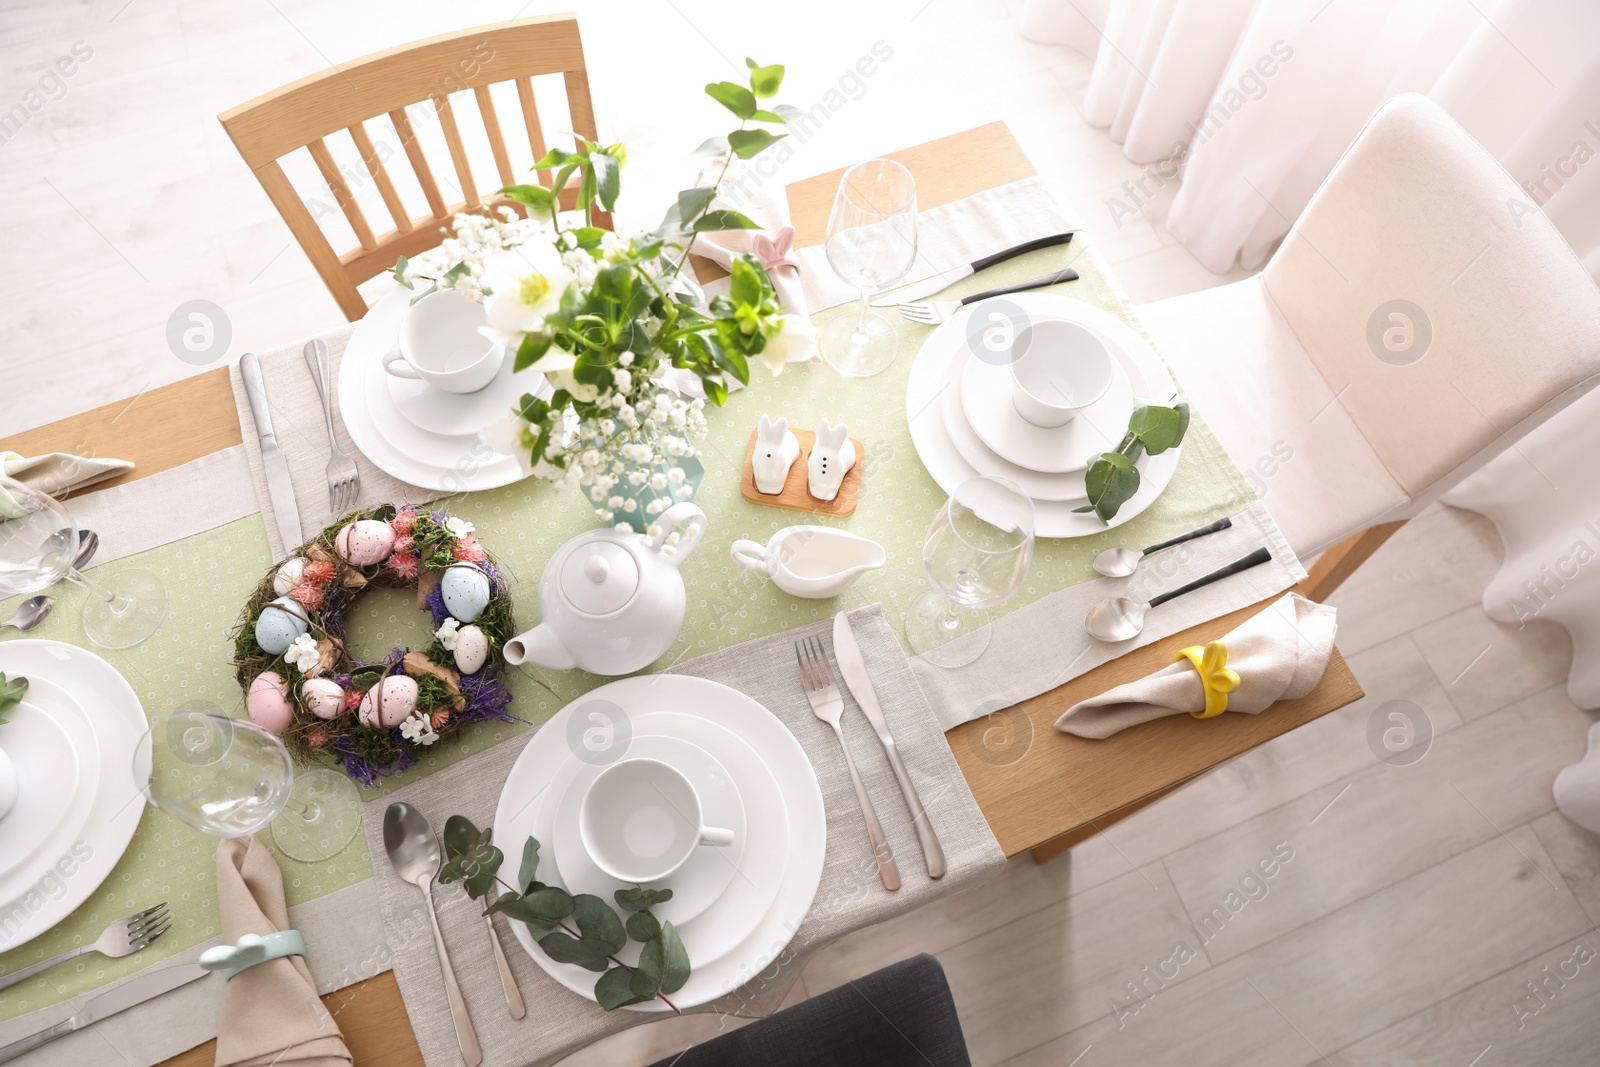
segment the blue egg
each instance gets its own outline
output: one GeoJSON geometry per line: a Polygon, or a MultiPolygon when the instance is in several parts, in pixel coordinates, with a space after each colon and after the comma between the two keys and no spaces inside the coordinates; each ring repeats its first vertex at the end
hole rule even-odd
{"type": "Polygon", "coordinates": [[[479,617],[488,605],[491,594],[491,584],[487,574],[471,564],[457,564],[446,569],[441,579],[440,586],[444,604],[452,616],[462,623],[470,623],[479,617]]]}
{"type": "Polygon", "coordinates": [[[306,609],[291,597],[281,596],[263,609],[258,617],[255,627],[255,642],[269,655],[277,656],[285,652],[298,636],[307,632],[306,609]]]}

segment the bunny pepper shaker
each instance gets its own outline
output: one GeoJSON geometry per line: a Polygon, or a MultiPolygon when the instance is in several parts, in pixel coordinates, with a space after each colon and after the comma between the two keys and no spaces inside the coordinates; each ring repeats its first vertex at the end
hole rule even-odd
{"type": "Polygon", "coordinates": [[[789,430],[787,418],[772,420],[764,413],[759,417],[756,445],[751,458],[753,476],[758,492],[775,496],[783,491],[790,468],[798,457],[800,446],[795,434],[789,430]]]}
{"type": "Polygon", "coordinates": [[[846,475],[856,462],[855,446],[848,436],[848,426],[842,422],[834,426],[824,417],[817,426],[815,440],[808,461],[808,488],[812,497],[825,501],[834,500],[846,475]]]}

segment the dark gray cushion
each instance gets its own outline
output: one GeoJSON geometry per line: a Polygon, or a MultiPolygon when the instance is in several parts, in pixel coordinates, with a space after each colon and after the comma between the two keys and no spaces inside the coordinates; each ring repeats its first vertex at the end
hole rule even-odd
{"type": "Polygon", "coordinates": [[[971,1067],[960,1024],[942,967],[932,955],[922,954],[895,964],[691,1048],[679,1055],[661,1060],[651,1067],[859,1067],[971,1067]]]}

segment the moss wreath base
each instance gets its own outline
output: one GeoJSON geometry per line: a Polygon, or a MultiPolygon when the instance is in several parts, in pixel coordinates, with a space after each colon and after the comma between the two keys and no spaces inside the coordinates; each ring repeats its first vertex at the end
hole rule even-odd
{"type": "Polygon", "coordinates": [[[507,583],[476,537],[472,525],[441,510],[385,505],[347,515],[304,544],[263,578],[247,604],[234,635],[236,674],[252,721],[280,736],[298,763],[337,761],[349,777],[366,785],[416,764],[419,751],[481,720],[522,721],[508,711],[512,697],[502,682],[504,643],[517,632],[507,583]],[[434,641],[422,652],[397,648],[377,663],[353,660],[345,644],[345,615],[364,589],[374,586],[416,589],[417,607],[432,614],[434,641]]]}

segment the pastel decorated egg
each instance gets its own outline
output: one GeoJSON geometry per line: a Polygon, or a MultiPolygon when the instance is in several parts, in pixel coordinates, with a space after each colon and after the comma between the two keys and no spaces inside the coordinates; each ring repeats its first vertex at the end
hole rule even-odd
{"type": "Polygon", "coordinates": [[[460,628],[457,635],[454,656],[457,669],[463,674],[474,674],[484,666],[488,659],[490,648],[489,641],[485,633],[476,625],[468,625],[460,628]]]}
{"type": "Polygon", "coordinates": [[[274,592],[280,596],[288,594],[302,580],[308,561],[300,556],[290,559],[280,566],[275,574],[273,582],[274,592]]]}
{"type": "Polygon", "coordinates": [[[288,596],[279,596],[261,611],[255,625],[255,637],[257,645],[270,656],[278,656],[285,652],[298,636],[307,632],[308,628],[306,608],[288,596]]]}
{"type": "Polygon", "coordinates": [[[377,564],[388,558],[393,548],[395,535],[391,526],[386,522],[364,518],[347,524],[339,530],[335,540],[335,546],[341,558],[352,566],[365,567],[377,564]]]}
{"type": "Polygon", "coordinates": [[[445,607],[453,617],[462,623],[469,623],[479,617],[488,605],[491,594],[491,584],[487,575],[473,564],[454,564],[445,570],[440,582],[441,593],[445,607]]]}
{"type": "Polygon", "coordinates": [[[419,692],[417,682],[408,676],[400,675],[391,675],[385,677],[364,695],[359,708],[359,720],[366,725],[390,728],[400,725],[416,710],[419,692]]]}
{"type": "Polygon", "coordinates": [[[264,729],[274,734],[279,734],[289,725],[293,717],[293,708],[288,698],[287,686],[284,680],[276,671],[263,671],[252,681],[247,693],[246,708],[250,719],[264,729]]]}
{"type": "Polygon", "coordinates": [[[300,693],[303,704],[316,716],[325,720],[335,718],[344,707],[345,690],[330,679],[318,677],[307,679],[302,685],[300,693]]]}

